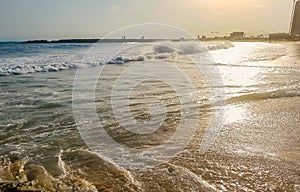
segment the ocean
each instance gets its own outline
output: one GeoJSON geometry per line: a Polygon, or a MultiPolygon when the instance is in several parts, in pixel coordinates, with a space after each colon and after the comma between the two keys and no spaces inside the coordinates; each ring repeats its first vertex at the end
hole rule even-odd
{"type": "Polygon", "coordinates": [[[170,41],[151,43],[106,43],[90,44],[80,43],[42,44],[0,43],[0,191],[15,189],[26,191],[300,191],[300,98],[300,43],[228,42],[204,42],[190,41],[174,42],[170,41]]]}

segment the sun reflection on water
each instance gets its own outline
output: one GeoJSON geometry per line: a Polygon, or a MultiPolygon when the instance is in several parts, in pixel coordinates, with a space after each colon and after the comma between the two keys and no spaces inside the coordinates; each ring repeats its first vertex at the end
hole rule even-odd
{"type": "Polygon", "coordinates": [[[238,122],[239,122],[247,118],[246,111],[246,110],[245,106],[241,106],[231,105],[225,109],[224,117],[225,117],[224,123],[227,124],[238,122]]]}

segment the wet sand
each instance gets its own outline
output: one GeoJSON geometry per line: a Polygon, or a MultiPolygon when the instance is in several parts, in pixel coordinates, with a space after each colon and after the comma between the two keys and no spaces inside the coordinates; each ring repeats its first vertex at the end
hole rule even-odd
{"type": "MultiPolygon", "coordinates": [[[[255,62],[255,67],[226,66],[226,72],[237,71],[237,77],[241,77],[240,71],[244,70],[249,73],[257,69],[264,73],[250,78],[256,78],[254,84],[254,94],[251,86],[244,86],[251,90],[249,95],[245,93],[243,89],[239,90],[240,96],[228,98],[226,107],[223,126],[213,146],[203,154],[198,151],[207,129],[207,122],[213,110],[207,106],[200,117],[203,123],[199,126],[193,139],[183,152],[166,163],[150,169],[126,169],[109,162],[90,151],[83,141],[78,132],[72,116],[63,117],[63,124],[59,118],[55,125],[41,126],[19,135],[13,135],[27,128],[29,123],[3,126],[2,130],[8,134],[1,134],[1,142],[5,145],[18,146],[24,143],[34,149],[30,157],[27,156],[27,151],[21,148],[20,152],[12,148],[2,148],[0,172],[0,189],[9,188],[22,191],[114,191],[165,191],[169,192],[178,191],[289,191],[300,191],[300,128],[300,99],[297,87],[299,82],[299,60],[300,56],[299,47],[292,44],[284,44],[290,54],[273,60],[255,62]],[[287,85],[288,89],[274,91],[260,92],[265,87],[270,89],[275,88],[274,83],[278,87],[287,85]],[[276,68],[274,75],[268,70],[276,68]],[[266,82],[261,83],[259,78],[263,78],[266,82]],[[36,138],[31,139],[31,135],[37,135],[36,138]],[[34,140],[33,145],[26,142],[34,140]],[[58,138],[55,134],[59,134],[62,139],[58,138]]],[[[193,67],[185,69],[193,75],[193,67]]],[[[234,80],[238,83],[243,84],[242,78],[234,80]]],[[[136,140],[125,139],[127,141],[136,144],[136,140]]],[[[250,81],[246,78],[246,84],[250,81]]]]}
{"type": "Polygon", "coordinates": [[[299,153],[300,145],[299,140],[300,132],[299,128],[300,110],[300,97],[293,98],[273,99],[248,103],[245,107],[246,114],[244,114],[245,119],[230,123],[225,125],[220,136],[214,146],[206,154],[200,154],[196,149],[182,154],[178,157],[171,161],[171,165],[166,165],[148,172],[139,173],[143,180],[150,178],[145,184],[147,190],[162,191],[207,191],[207,185],[211,190],[232,191],[297,191],[297,186],[300,182],[300,170],[299,153]],[[173,167],[174,173],[168,173],[168,167],[173,167]],[[183,182],[186,185],[176,185],[183,182]]]}

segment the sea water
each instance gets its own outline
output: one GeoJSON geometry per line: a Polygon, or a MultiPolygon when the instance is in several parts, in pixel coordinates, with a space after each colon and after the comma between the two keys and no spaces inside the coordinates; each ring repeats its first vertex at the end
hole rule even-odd
{"type": "MultiPolygon", "coordinates": [[[[206,42],[197,47],[194,42],[163,42],[154,45],[126,44],[117,43],[107,44],[40,44],[0,43],[0,179],[2,188],[10,188],[13,182],[19,189],[53,191],[181,191],[252,190],[295,191],[300,182],[299,130],[300,44],[281,44],[232,42],[206,42]],[[126,168],[94,151],[82,136],[73,112],[75,75],[82,69],[92,72],[101,68],[102,72],[96,83],[95,92],[95,109],[102,126],[114,141],[131,148],[146,149],[161,145],[173,136],[183,116],[182,106],[187,105],[194,110],[199,110],[199,123],[192,138],[180,153],[160,164],[150,168],[146,164],[141,164],[140,168],[126,168]],[[172,86],[164,82],[150,79],[139,84],[130,94],[130,113],[125,113],[122,117],[122,122],[131,122],[132,117],[138,122],[142,124],[150,120],[159,122],[159,118],[151,117],[148,105],[155,99],[165,105],[167,110],[164,123],[153,135],[139,135],[121,130],[120,122],[116,119],[112,105],[112,91],[120,75],[130,67],[138,66],[142,73],[149,63],[161,68],[162,75],[168,75],[168,68],[162,68],[166,62],[174,65],[190,79],[195,89],[195,100],[191,103],[181,102],[172,86]],[[220,128],[204,154],[199,152],[207,133],[211,127],[210,120],[215,114],[219,114],[220,128]],[[212,100],[213,90],[221,89],[223,94],[212,100]],[[214,79],[222,79],[221,84],[213,85],[214,79]],[[209,68],[199,68],[199,63],[209,68]]],[[[96,140],[92,145],[100,144],[102,152],[117,156],[112,149],[96,140]]],[[[125,79],[130,83],[136,80],[134,76],[129,76],[125,79]]],[[[181,86],[181,80],[173,76],[177,86],[181,86]]],[[[126,105],[119,105],[120,110],[126,111],[126,105]]],[[[90,128],[99,128],[94,123],[90,128]]]]}

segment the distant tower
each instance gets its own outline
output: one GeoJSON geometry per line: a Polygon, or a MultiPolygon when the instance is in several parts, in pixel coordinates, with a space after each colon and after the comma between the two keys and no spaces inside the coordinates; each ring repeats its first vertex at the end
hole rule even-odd
{"type": "Polygon", "coordinates": [[[290,31],[291,35],[296,36],[300,36],[300,1],[298,0],[294,0],[293,7],[293,11],[292,18],[291,27],[290,31]]]}

